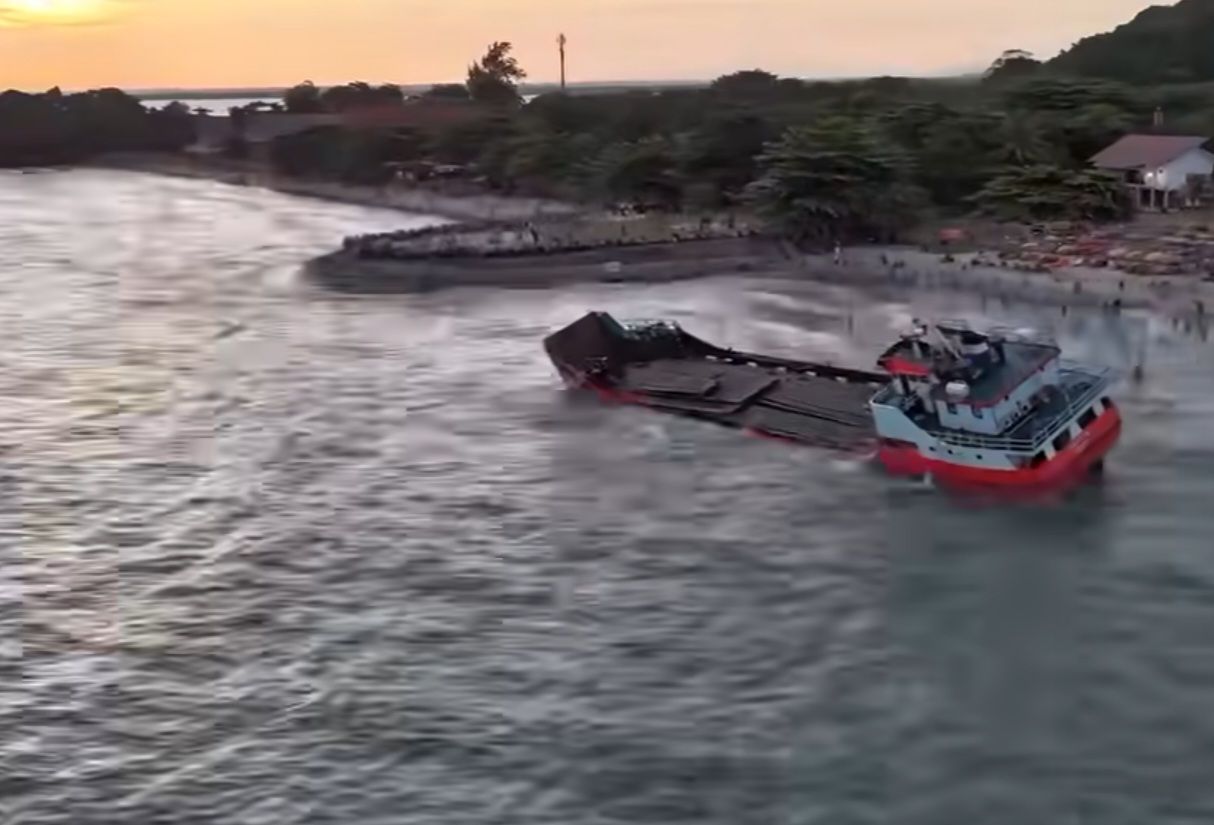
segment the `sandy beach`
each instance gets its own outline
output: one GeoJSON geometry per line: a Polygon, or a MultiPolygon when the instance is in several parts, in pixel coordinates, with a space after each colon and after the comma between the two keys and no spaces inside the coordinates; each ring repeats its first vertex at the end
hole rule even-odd
{"type": "Polygon", "coordinates": [[[815,278],[831,281],[862,281],[918,286],[925,289],[947,289],[960,290],[989,297],[1056,305],[1060,307],[1099,306],[1111,309],[1148,309],[1181,321],[1190,321],[1214,313],[1214,283],[1193,275],[1169,276],[1139,276],[1108,268],[1068,267],[1046,273],[1028,272],[989,264],[997,257],[988,251],[956,254],[953,261],[946,261],[941,254],[910,247],[873,246],[845,248],[839,265],[827,254],[805,256],[804,269],[815,278]]]}

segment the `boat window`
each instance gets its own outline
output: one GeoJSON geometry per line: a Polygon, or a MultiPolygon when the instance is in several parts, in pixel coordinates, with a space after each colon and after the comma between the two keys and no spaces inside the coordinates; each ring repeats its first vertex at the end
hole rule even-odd
{"type": "Polygon", "coordinates": [[[1097,415],[1094,409],[1090,408],[1079,417],[1077,422],[1081,429],[1086,429],[1096,420],[1097,415]]]}
{"type": "Polygon", "coordinates": [[[984,412],[982,408],[978,407],[973,407],[973,413],[974,417],[980,419],[984,418],[984,412]]]}
{"type": "Polygon", "coordinates": [[[1069,429],[1063,432],[1053,440],[1053,445],[1055,450],[1060,452],[1068,446],[1072,439],[1069,429]]]}
{"type": "Polygon", "coordinates": [[[947,403],[947,410],[950,415],[957,415],[957,406],[952,403],[947,403]]]}
{"type": "Polygon", "coordinates": [[[1046,459],[1044,452],[1039,452],[1033,456],[1030,462],[1030,467],[1035,468],[1040,466],[1045,463],[1046,459]]]}
{"type": "Polygon", "coordinates": [[[1108,410],[1116,409],[1116,405],[1108,396],[1101,399],[1105,409],[1108,410]]]}

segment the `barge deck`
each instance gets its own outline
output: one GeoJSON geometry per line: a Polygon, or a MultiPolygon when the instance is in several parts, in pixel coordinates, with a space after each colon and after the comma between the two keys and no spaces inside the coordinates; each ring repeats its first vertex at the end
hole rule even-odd
{"type": "Polygon", "coordinates": [[[708,421],[798,443],[855,451],[873,446],[876,436],[868,403],[876,391],[890,380],[886,374],[754,354],[716,347],[667,322],[623,325],[606,313],[593,312],[544,340],[546,351],[568,386],[591,389],[608,399],[708,421]]]}

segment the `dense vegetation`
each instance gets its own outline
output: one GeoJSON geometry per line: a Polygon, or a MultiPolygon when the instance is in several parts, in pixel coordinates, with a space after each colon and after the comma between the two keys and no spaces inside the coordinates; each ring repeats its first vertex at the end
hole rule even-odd
{"type": "Polygon", "coordinates": [[[147,109],[135,98],[116,89],[104,89],[74,94],[63,94],[57,88],[41,94],[27,94],[11,90],[0,94],[0,166],[11,167],[65,164],[79,162],[106,151],[167,151],[181,149],[193,139],[193,128],[189,112],[184,106],[173,104],[159,110],[147,109]]]}
{"type": "Polygon", "coordinates": [[[523,73],[510,56],[509,44],[498,43],[470,68],[467,85],[438,87],[428,96],[459,102],[476,115],[434,127],[360,132],[332,127],[278,140],[273,154],[282,171],[364,182],[381,182],[402,166],[455,165],[468,177],[497,190],[601,202],[626,202],[659,209],[752,208],[799,238],[891,235],[920,215],[982,213],[1010,219],[1075,218],[1108,219],[1123,216],[1127,202],[1118,182],[1087,169],[1088,158],[1127,131],[1150,128],[1155,107],[1166,106],[1171,122],[1188,123],[1191,129],[1214,130],[1214,105],[1180,87],[1136,87],[1112,81],[1058,76],[1023,51],[1006,52],[982,79],[926,80],[887,77],[845,82],[805,82],[751,69],[723,77],[705,88],[642,90],[596,95],[545,94],[523,104],[516,87],[523,73]]]}
{"type": "Polygon", "coordinates": [[[1181,83],[1214,81],[1214,4],[1208,0],[1182,0],[1174,6],[1154,6],[1145,10],[1130,22],[1110,32],[1085,38],[1049,63],[1049,68],[1062,73],[1110,78],[1137,84],[1181,83]]]}

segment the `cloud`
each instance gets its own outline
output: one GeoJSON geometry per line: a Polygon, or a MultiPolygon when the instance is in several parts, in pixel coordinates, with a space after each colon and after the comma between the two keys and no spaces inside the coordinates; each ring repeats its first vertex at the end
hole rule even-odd
{"type": "Polygon", "coordinates": [[[150,0],[0,0],[0,28],[37,28],[93,25],[110,22],[132,11],[150,0]]]}

